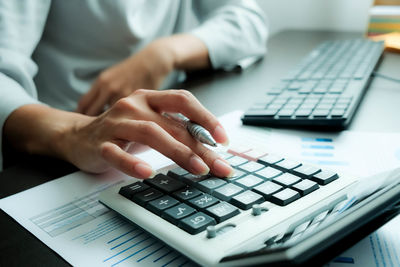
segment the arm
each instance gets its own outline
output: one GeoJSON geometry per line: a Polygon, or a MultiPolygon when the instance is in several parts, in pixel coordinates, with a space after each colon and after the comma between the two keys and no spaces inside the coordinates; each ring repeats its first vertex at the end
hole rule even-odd
{"type": "Polygon", "coordinates": [[[2,147],[4,131],[3,127],[6,120],[13,111],[26,104],[38,104],[36,88],[33,82],[33,78],[37,70],[37,66],[31,59],[32,53],[41,37],[50,5],[50,0],[37,1],[35,0],[23,0],[19,1],[0,1],[0,130],[2,134],[0,136],[0,171],[2,168],[2,147]]]}
{"type": "Polygon", "coordinates": [[[97,115],[101,113],[106,105],[111,105],[119,99],[128,95],[138,88],[157,89],[168,74],[175,69],[186,70],[193,70],[211,67],[210,66],[208,50],[204,43],[198,38],[189,34],[180,34],[155,40],[138,53],[130,57],[116,65],[102,72],[92,86],[89,92],[83,96],[79,102],[77,112],[89,115],[97,115]]]}
{"type": "Polygon", "coordinates": [[[240,60],[249,57],[260,57],[265,53],[267,32],[264,15],[254,2],[250,0],[241,1],[237,0],[203,0],[201,1],[193,1],[193,11],[200,21],[201,25],[188,33],[179,34],[155,40],[141,51],[118,64],[102,72],[92,86],[88,93],[83,96],[79,102],[77,112],[89,115],[96,115],[101,113],[107,105],[111,105],[119,99],[128,95],[138,88],[158,89],[166,76],[174,69],[185,70],[193,70],[211,67],[215,68],[230,67],[237,64],[240,60]]]}
{"type": "Polygon", "coordinates": [[[224,130],[215,117],[202,106],[189,92],[182,90],[153,91],[147,90],[136,90],[133,94],[118,101],[107,111],[97,117],[93,117],[71,112],[67,112],[36,104],[24,105],[13,112],[8,118],[4,127],[4,136],[14,147],[32,154],[48,155],[60,158],[70,162],[85,171],[97,173],[103,172],[113,167],[129,175],[140,178],[149,178],[153,172],[151,166],[127,152],[129,146],[135,143],[145,144],[174,160],[180,166],[195,174],[205,174],[210,171],[218,176],[224,177],[232,175],[233,171],[229,164],[212,151],[196,140],[178,123],[163,116],[161,112],[181,112],[189,118],[203,125],[213,136],[218,143],[227,143],[227,137],[224,130]]]}
{"type": "Polygon", "coordinates": [[[268,32],[266,24],[266,16],[253,0],[221,0],[217,1],[211,0],[204,0],[200,1],[193,1],[193,11],[198,18],[201,24],[190,33],[204,42],[209,52],[209,57],[213,68],[223,68],[237,65],[240,60],[250,57],[262,57],[266,51],[266,43],[268,32]]]}

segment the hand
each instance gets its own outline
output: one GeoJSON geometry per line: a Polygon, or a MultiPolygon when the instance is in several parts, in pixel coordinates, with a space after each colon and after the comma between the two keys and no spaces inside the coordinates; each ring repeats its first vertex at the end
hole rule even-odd
{"type": "Polygon", "coordinates": [[[163,116],[161,112],[179,112],[207,129],[218,143],[224,143],[228,141],[225,131],[214,116],[202,106],[192,94],[184,90],[176,90],[156,91],[139,89],[127,97],[120,99],[107,111],[97,117],[91,117],[80,115],[86,119],[80,119],[69,131],[65,131],[60,141],[62,154],[68,160],[83,170],[91,172],[102,172],[111,167],[116,168],[129,175],[140,178],[146,178],[152,175],[151,166],[136,157],[126,152],[129,146],[135,142],[149,146],[175,161],[179,165],[194,174],[205,174],[210,171],[217,176],[224,177],[230,176],[233,170],[228,163],[191,136],[186,129],[176,122],[163,116]]]}
{"type": "Polygon", "coordinates": [[[77,112],[92,116],[97,115],[103,112],[106,106],[111,106],[118,100],[129,95],[139,88],[156,89],[160,87],[162,82],[169,72],[173,70],[173,55],[164,43],[164,39],[161,39],[150,44],[141,51],[121,62],[107,69],[101,73],[93,84],[90,90],[80,100],[78,104],[77,112]]]}
{"type": "Polygon", "coordinates": [[[78,104],[77,112],[88,115],[97,115],[104,111],[105,107],[113,105],[118,100],[129,95],[139,88],[158,89],[165,78],[173,69],[188,70],[193,70],[211,67],[210,66],[209,56],[207,47],[201,40],[194,36],[189,34],[178,34],[153,41],[141,51],[118,64],[107,69],[101,73],[87,94],[82,97],[78,104]]]}

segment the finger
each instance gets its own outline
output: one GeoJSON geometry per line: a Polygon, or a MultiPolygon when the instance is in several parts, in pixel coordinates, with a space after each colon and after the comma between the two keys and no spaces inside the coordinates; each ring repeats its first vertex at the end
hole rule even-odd
{"type": "Polygon", "coordinates": [[[87,111],[90,105],[96,98],[99,93],[99,88],[97,84],[97,82],[95,82],[89,91],[84,95],[83,95],[78,104],[77,111],[79,113],[86,114],[87,111]]]}
{"type": "Polygon", "coordinates": [[[174,112],[178,112],[183,114],[191,120],[201,125],[209,131],[213,137],[218,143],[227,144],[229,141],[226,132],[215,116],[208,111],[191,93],[185,90],[168,90],[162,91],[147,92],[146,96],[149,104],[152,108],[158,111],[174,112]]]}
{"type": "Polygon", "coordinates": [[[105,105],[108,104],[108,103],[110,96],[109,92],[107,90],[103,90],[99,89],[99,94],[97,94],[97,97],[92,101],[84,114],[91,116],[94,116],[99,114],[103,112],[105,105]]]}
{"type": "Polygon", "coordinates": [[[228,162],[223,159],[216,153],[205,146],[194,138],[191,135],[187,130],[178,123],[169,119],[159,115],[158,118],[153,119],[172,136],[177,140],[182,143],[189,147],[194,153],[201,157],[204,162],[208,165],[212,173],[217,176],[222,177],[230,177],[233,175],[234,171],[228,162]]]}
{"type": "Polygon", "coordinates": [[[154,176],[154,172],[149,164],[128,153],[123,150],[117,145],[111,142],[107,142],[102,145],[101,149],[102,157],[110,164],[115,168],[129,175],[134,177],[143,179],[148,178],[154,176]]]}
{"type": "Polygon", "coordinates": [[[174,138],[165,130],[153,121],[140,121],[129,120],[120,123],[115,133],[118,138],[126,140],[138,142],[147,145],[163,154],[174,161],[180,166],[192,173],[204,175],[208,173],[210,169],[199,156],[198,156],[188,147],[174,138]]]}

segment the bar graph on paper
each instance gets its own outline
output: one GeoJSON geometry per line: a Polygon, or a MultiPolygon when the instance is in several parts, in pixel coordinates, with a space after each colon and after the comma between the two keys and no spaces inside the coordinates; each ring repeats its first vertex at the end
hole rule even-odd
{"type": "Polygon", "coordinates": [[[349,162],[345,160],[338,160],[336,153],[336,148],[333,139],[329,138],[320,138],[302,137],[301,140],[301,155],[304,159],[313,164],[327,166],[345,166],[349,165],[349,162]]]}
{"type": "Polygon", "coordinates": [[[71,235],[70,242],[77,244],[78,243],[88,249],[92,246],[98,250],[102,256],[101,263],[105,266],[186,266],[196,266],[192,261],[146,232],[126,220],[97,201],[99,193],[110,186],[109,185],[96,191],[56,208],[49,210],[30,218],[30,221],[52,238],[62,238],[71,235]]]}

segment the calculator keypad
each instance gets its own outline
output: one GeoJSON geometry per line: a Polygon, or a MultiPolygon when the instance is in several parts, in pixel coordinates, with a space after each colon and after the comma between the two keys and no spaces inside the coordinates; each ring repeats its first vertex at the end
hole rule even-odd
{"type": "Polygon", "coordinates": [[[143,182],[137,182],[121,187],[119,193],[123,196],[140,205],[191,234],[196,234],[202,232],[210,225],[218,224],[252,208],[253,204],[260,204],[267,201],[280,206],[285,206],[331,182],[339,178],[338,174],[328,170],[322,170],[316,167],[307,165],[272,154],[263,153],[258,151],[246,150],[245,152],[231,151],[223,152],[222,157],[232,164],[236,174],[230,178],[220,178],[210,175],[194,175],[179,167],[170,170],[167,175],[159,174],[152,179],[148,179],[143,182]]]}

